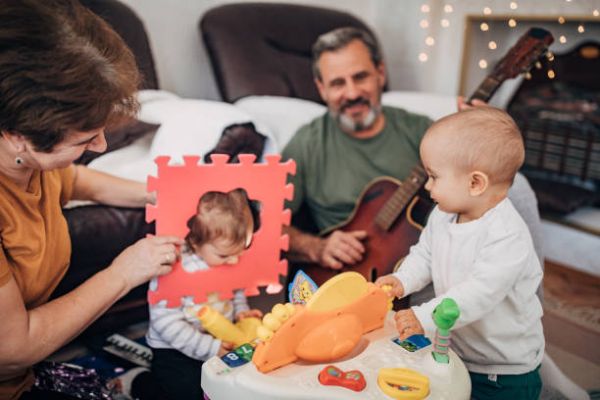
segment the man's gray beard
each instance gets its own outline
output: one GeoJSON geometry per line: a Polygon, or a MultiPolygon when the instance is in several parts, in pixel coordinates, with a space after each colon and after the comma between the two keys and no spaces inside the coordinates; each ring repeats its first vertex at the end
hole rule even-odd
{"type": "Polygon", "coordinates": [[[363,131],[371,128],[374,124],[381,111],[381,107],[370,107],[368,113],[362,121],[355,121],[350,117],[342,113],[336,115],[336,119],[341,129],[345,132],[354,133],[363,131]]]}

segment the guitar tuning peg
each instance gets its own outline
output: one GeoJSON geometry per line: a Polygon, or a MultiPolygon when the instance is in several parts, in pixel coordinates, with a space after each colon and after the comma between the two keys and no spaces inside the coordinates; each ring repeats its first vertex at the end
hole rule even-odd
{"type": "Polygon", "coordinates": [[[532,79],[532,75],[528,70],[524,75],[524,79],[528,80],[532,79]]]}
{"type": "Polygon", "coordinates": [[[540,61],[536,61],[535,64],[536,69],[541,69],[542,67],[542,65],[540,61]]]}

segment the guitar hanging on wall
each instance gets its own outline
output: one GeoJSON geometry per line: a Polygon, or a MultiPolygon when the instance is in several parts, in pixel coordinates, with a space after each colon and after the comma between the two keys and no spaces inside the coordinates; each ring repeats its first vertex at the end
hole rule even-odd
{"type": "MultiPolygon", "coordinates": [[[[432,206],[429,200],[418,195],[427,180],[427,175],[421,166],[417,164],[403,182],[390,177],[381,177],[369,183],[357,200],[357,204],[347,221],[323,231],[322,236],[326,236],[335,230],[349,231],[362,230],[367,231],[368,237],[365,241],[366,251],[361,262],[335,270],[322,267],[316,264],[295,264],[300,268],[319,285],[339,273],[347,271],[355,271],[360,273],[368,280],[373,281],[379,276],[391,273],[399,261],[408,254],[410,247],[417,242],[423,225],[432,206]]],[[[532,28],[527,31],[499,62],[491,74],[486,77],[469,99],[469,103],[474,99],[488,101],[504,81],[529,71],[540,57],[544,55],[553,40],[551,33],[541,28],[532,28]]]]}
{"type": "Polygon", "coordinates": [[[547,54],[548,47],[553,43],[554,39],[550,32],[541,28],[534,27],[529,29],[497,64],[491,74],[487,76],[470,97],[468,103],[475,99],[481,100],[487,102],[505,80],[514,78],[521,74],[527,74],[531,68],[535,65],[539,58],[547,54]]]}

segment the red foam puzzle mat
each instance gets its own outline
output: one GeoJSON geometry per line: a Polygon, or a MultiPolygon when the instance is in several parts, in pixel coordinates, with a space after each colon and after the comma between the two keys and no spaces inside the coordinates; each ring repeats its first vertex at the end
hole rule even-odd
{"type": "Polygon", "coordinates": [[[220,266],[192,273],[185,271],[179,260],[174,264],[172,272],[158,278],[157,290],[148,290],[148,300],[151,305],[166,299],[168,308],[180,306],[182,297],[191,295],[196,303],[205,302],[209,293],[218,292],[222,299],[231,299],[234,290],[245,289],[246,296],[259,295],[259,287],[267,287],[271,293],[281,290],[279,276],[287,274],[287,261],[280,259],[281,250],[288,250],[289,237],[282,234],[282,225],[290,225],[291,215],[290,209],[284,209],[284,201],[293,199],[293,185],[286,183],[288,174],[295,174],[296,166],[293,160],[280,162],[280,155],[267,155],[264,163],[255,163],[255,155],[239,155],[240,162],[228,164],[228,155],[211,155],[212,164],[199,164],[200,156],[185,156],[183,165],[169,165],[170,157],[161,156],[154,159],[158,167],[157,177],[148,176],[147,191],[156,193],[156,205],[146,205],[146,222],[156,221],[156,235],[173,235],[184,238],[188,231],[186,221],[195,213],[198,200],[204,193],[211,191],[227,192],[239,188],[245,189],[250,199],[260,202],[260,227],[254,234],[251,246],[242,253],[238,264],[220,266]]]}

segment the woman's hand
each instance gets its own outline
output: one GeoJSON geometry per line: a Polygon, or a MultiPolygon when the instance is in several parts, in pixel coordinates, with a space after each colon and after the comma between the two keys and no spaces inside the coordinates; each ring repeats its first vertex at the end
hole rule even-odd
{"type": "Polygon", "coordinates": [[[178,254],[178,246],[183,245],[184,241],[178,237],[172,236],[155,236],[142,239],[127,248],[118,256],[114,260],[110,268],[121,275],[128,291],[137,286],[148,281],[156,276],[167,274],[171,271],[173,263],[177,260],[178,254]]]}
{"type": "Polygon", "coordinates": [[[263,312],[257,309],[249,309],[251,310],[242,311],[238,313],[235,317],[236,322],[237,321],[248,318],[259,318],[259,319],[263,317],[263,312]]]}
{"type": "Polygon", "coordinates": [[[392,297],[402,298],[404,295],[404,288],[400,280],[391,274],[389,274],[379,278],[375,281],[375,285],[383,288],[388,285],[390,288],[389,290],[385,290],[388,295],[392,297]]]}

